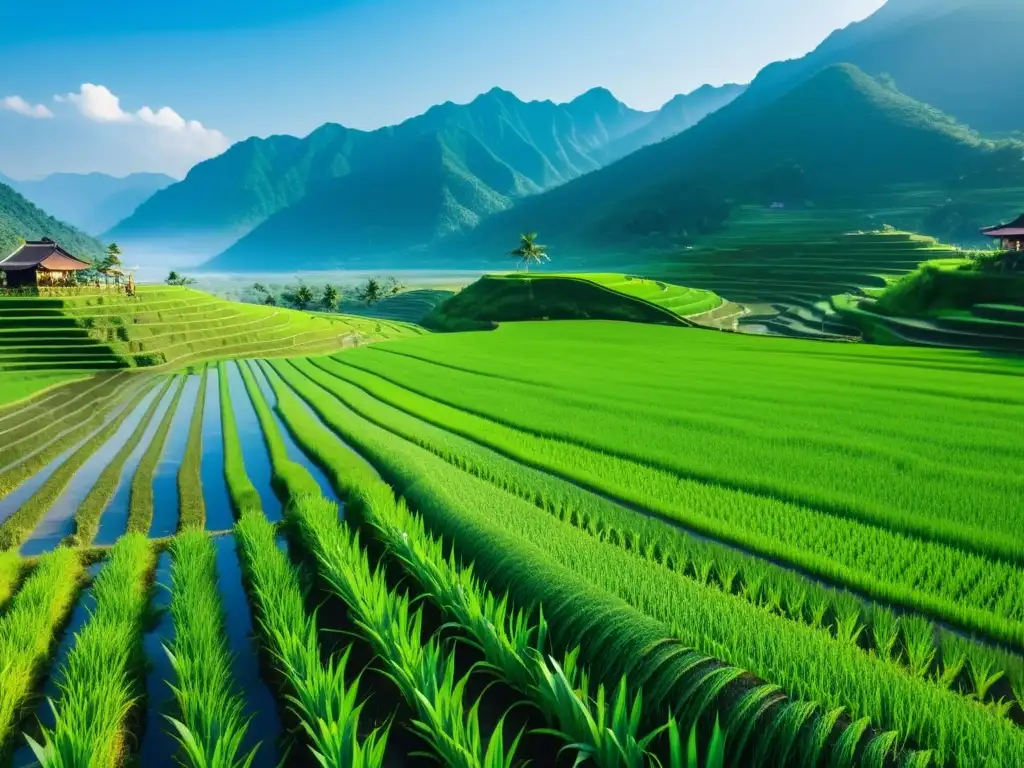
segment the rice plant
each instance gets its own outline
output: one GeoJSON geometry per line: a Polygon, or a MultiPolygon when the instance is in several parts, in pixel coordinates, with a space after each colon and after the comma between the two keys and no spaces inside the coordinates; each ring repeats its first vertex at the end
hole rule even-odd
{"type": "MultiPolygon", "coordinates": [[[[812,628],[766,614],[717,590],[708,590],[610,542],[602,542],[541,510],[470,476],[353,414],[324,392],[294,373],[290,364],[274,364],[281,374],[332,428],[384,470],[385,479],[414,503],[431,528],[472,550],[480,574],[499,590],[509,589],[528,606],[537,600],[549,608],[552,581],[564,584],[568,570],[590,586],[617,596],[646,616],[668,626],[683,642],[783,685],[793,697],[818,699],[828,713],[842,706],[859,719],[869,712],[879,728],[904,729],[903,737],[940,754],[999,754],[1012,761],[1024,746],[1014,728],[936,685],[930,678],[916,682],[901,674],[893,674],[892,665],[812,628]],[[514,562],[516,579],[508,577],[514,562]]],[[[569,637],[584,640],[592,622],[611,633],[607,618],[593,615],[595,608],[578,618],[579,629],[569,637]]],[[[637,662],[619,645],[614,656],[618,664],[637,662]]],[[[278,403],[288,421],[285,401],[278,403]]]]}
{"type": "Polygon", "coordinates": [[[7,611],[0,619],[0,754],[9,748],[20,718],[55,641],[55,635],[68,613],[83,581],[84,569],[78,554],[70,549],[60,548],[41,557],[11,602],[7,611]]]}
{"type": "Polygon", "coordinates": [[[305,612],[305,599],[298,572],[276,544],[274,528],[257,509],[249,508],[243,511],[234,529],[240,555],[249,582],[260,626],[260,635],[286,685],[288,699],[308,739],[313,756],[323,768],[379,768],[383,763],[390,726],[386,725],[360,737],[360,720],[364,704],[359,701],[359,676],[352,675],[348,668],[349,650],[321,664],[322,655],[315,619],[305,612]]]}
{"type": "Polygon", "coordinates": [[[213,542],[205,532],[193,529],[180,534],[173,542],[172,599],[170,607],[175,629],[173,644],[166,649],[177,679],[172,686],[179,710],[170,720],[182,752],[182,762],[196,768],[231,768],[248,766],[252,763],[257,747],[243,754],[242,745],[248,723],[244,713],[245,702],[233,678],[230,655],[225,634],[224,611],[217,586],[216,555],[213,542]]]}
{"type": "Polygon", "coordinates": [[[112,768],[123,763],[130,748],[126,720],[142,691],[141,645],[149,594],[149,577],[155,565],[155,553],[151,543],[141,534],[130,534],[121,538],[112,549],[92,588],[96,604],[95,610],[77,636],[61,672],[58,699],[50,702],[56,717],[53,729],[43,729],[42,742],[29,738],[29,743],[38,761],[46,768],[89,766],[93,768],[112,768]]]}

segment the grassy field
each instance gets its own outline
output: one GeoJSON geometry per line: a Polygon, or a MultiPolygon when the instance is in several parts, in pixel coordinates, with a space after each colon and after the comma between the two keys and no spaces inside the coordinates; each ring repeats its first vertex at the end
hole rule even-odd
{"type": "MultiPolygon", "coordinates": [[[[593,321],[505,323],[492,333],[426,334],[395,320],[375,332],[404,339],[321,355],[260,356],[176,369],[99,373],[0,414],[0,750],[15,763],[120,765],[161,748],[168,765],[276,765],[282,758],[326,766],[402,765],[414,751],[451,766],[571,765],[584,754],[601,766],[710,768],[721,753],[728,765],[999,766],[1024,764],[1024,560],[1020,457],[1024,448],[1024,361],[976,352],[836,344],[710,332],[678,325],[593,321]],[[166,622],[156,611],[155,578],[169,590],[166,622]],[[233,530],[223,528],[222,498],[230,499],[233,530]],[[263,505],[279,499],[284,509],[280,524],[263,505]]],[[[689,307],[707,294],[603,274],[595,282],[644,302],[689,307]]]]}

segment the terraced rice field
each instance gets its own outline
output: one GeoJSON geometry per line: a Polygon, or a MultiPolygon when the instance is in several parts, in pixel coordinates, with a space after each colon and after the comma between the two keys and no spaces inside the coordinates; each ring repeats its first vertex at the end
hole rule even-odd
{"type": "Polygon", "coordinates": [[[1012,766],[1024,764],[1024,504],[1024,384],[1021,360],[952,351],[832,345],[625,322],[509,323],[490,333],[427,335],[320,356],[229,360],[181,369],[104,372],[0,412],[0,748],[15,765],[277,766],[516,765],[572,766],[583,756],[600,766],[808,766],[1012,766]]]}
{"type": "Polygon", "coordinates": [[[322,316],[278,308],[228,302],[202,292],[180,287],[141,286],[134,297],[113,293],[63,297],[0,298],[0,377],[15,381],[4,372],[66,372],[133,367],[172,366],[213,358],[309,353],[339,349],[371,339],[402,337],[413,332],[402,324],[338,315],[322,316]]]}

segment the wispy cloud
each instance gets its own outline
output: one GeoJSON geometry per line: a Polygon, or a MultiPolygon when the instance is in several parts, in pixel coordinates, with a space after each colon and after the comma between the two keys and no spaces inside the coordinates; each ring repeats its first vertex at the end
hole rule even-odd
{"type": "Polygon", "coordinates": [[[6,96],[0,103],[0,108],[31,118],[40,119],[49,119],[54,117],[52,111],[42,104],[32,104],[28,102],[22,97],[18,95],[6,96]]]}

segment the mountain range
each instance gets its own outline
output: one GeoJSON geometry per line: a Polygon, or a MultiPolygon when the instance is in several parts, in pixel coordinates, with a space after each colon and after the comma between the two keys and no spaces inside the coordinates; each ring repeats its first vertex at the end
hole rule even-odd
{"type": "Polygon", "coordinates": [[[349,253],[377,252],[411,248],[472,227],[490,215],[511,207],[515,201],[585,175],[643,145],[687,128],[743,91],[739,85],[720,88],[707,87],[667,104],[665,110],[652,113],[629,109],[605,89],[595,88],[568,103],[525,102],[498,87],[463,105],[447,102],[401,124],[372,131],[358,131],[334,124],[323,125],[307,137],[277,136],[240,142],[218,157],[196,166],[183,181],[155,194],[107,235],[138,250],[147,241],[174,239],[201,243],[199,247],[232,246],[209,265],[211,269],[242,269],[255,257],[266,262],[299,239],[326,238],[332,243],[344,238],[349,253]]]}
{"type": "Polygon", "coordinates": [[[100,173],[79,174],[55,173],[40,180],[20,181],[0,179],[36,205],[55,217],[93,235],[100,235],[133,213],[137,207],[156,192],[174,183],[175,179],[167,175],[155,173],[136,173],[122,178],[100,173]]]}
{"type": "Polygon", "coordinates": [[[720,229],[736,204],[822,205],[856,203],[868,195],[905,185],[924,185],[930,189],[963,189],[1024,185],[1024,143],[984,139],[949,116],[882,83],[847,63],[822,69],[775,101],[754,109],[742,104],[738,117],[726,109],[672,139],[642,149],[601,170],[523,202],[514,209],[491,218],[459,246],[467,251],[490,252],[526,227],[544,232],[547,241],[597,247],[631,242],[682,243],[720,229]]]}

